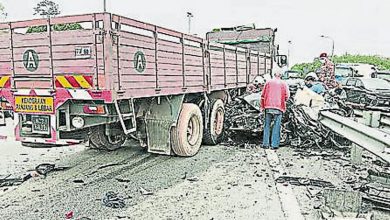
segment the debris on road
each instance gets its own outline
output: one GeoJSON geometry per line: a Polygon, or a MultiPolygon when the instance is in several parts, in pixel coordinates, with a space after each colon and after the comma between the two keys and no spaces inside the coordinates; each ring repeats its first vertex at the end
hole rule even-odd
{"type": "Polygon", "coordinates": [[[3,177],[0,177],[0,187],[4,187],[17,186],[21,184],[29,179],[33,177],[31,173],[28,173],[24,175],[20,177],[21,176],[16,177],[12,175],[11,174],[3,177]]]}
{"type": "Polygon", "coordinates": [[[199,177],[195,176],[192,177],[187,178],[187,180],[191,182],[195,182],[199,181],[199,177]]]}
{"type": "Polygon", "coordinates": [[[65,214],[65,219],[72,219],[74,216],[74,212],[72,211],[69,212],[65,214]]]}
{"type": "Polygon", "coordinates": [[[365,194],[363,194],[363,199],[366,201],[371,203],[374,207],[374,208],[387,211],[390,211],[390,173],[378,172],[369,169],[368,174],[369,174],[368,179],[368,183],[361,187],[361,191],[365,194]]]}
{"type": "Polygon", "coordinates": [[[282,184],[287,182],[288,183],[292,185],[301,186],[313,186],[325,188],[333,188],[335,187],[331,182],[322,180],[313,179],[301,177],[282,176],[280,176],[274,181],[282,184]]]}
{"type": "Polygon", "coordinates": [[[104,196],[102,200],[103,205],[107,206],[108,207],[116,209],[119,208],[124,208],[126,204],[125,203],[124,199],[121,195],[120,197],[119,194],[112,191],[108,191],[104,196]]]}
{"type": "Polygon", "coordinates": [[[140,193],[143,195],[153,195],[153,192],[147,190],[142,187],[140,189],[140,193]]]}

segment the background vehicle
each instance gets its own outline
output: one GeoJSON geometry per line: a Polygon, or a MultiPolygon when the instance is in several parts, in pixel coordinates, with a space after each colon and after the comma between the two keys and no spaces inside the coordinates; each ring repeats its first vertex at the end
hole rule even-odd
{"type": "Polygon", "coordinates": [[[373,78],[372,76],[378,71],[376,67],[375,66],[370,64],[354,63],[341,63],[336,65],[340,67],[341,68],[352,68],[353,70],[352,75],[349,75],[349,77],[356,77],[369,78],[373,78]]]}
{"type": "Polygon", "coordinates": [[[293,79],[302,78],[302,72],[293,70],[288,70],[284,72],[282,78],[283,79],[293,79]]]}
{"type": "Polygon", "coordinates": [[[379,105],[390,105],[390,83],[386,81],[381,79],[371,78],[350,78],[346,80],[346,85],[344,88],[347,94],[347,100],[351,102],[374,106],[379,105]]]}
{"type": "Polygon", "coordinates": [[[390,82],[390,71],[378,71],[374,74],[376,75],[372,78],[377,78],[386,80],[386,81],[390,82]]]}
{"type": "Polygon", "coordinates": [[[347,65],[343,65],[339,64],[335,66],[335,75],[336,81],[343,83],[349,77],[353,77],[355,72],[353,68],[347,65]]]}
{"type": "MultiPolygon", "coordinates": [[[[0,60],[3,64],[0,70],[1,77],[8,77],[9,83],[0,90],[0,95],[13,105],[17,122],[15,133],[16,139],[27,145],[59,145],[77,143],[88,139],[91,147],[100,149],[113,150],[121,147],[127,138],[135,138],[150,152],[169,155],[191,156],[197,153],[202,143],[211,144],[219,143],[223,133],[224,105],[235,96],[241,93],[256,76],[271,72],[274,61],[286,60],[277,58],[273,41],[267,41],[271,54],[212,42],[200,38],[150,24],[108,13],[99,13],[6,23],[0,23],[0,29],[6,30],[0,37],[0,60]],[[60,30],[44,27],[70,23],[81,26],[76,30],[60,30]],[[43,32],[33,33],[25,32],[31,27],[43,27],[43,32]]],[[[274,32],[269,28],[269,33],[274,37],[274,32]]]]}

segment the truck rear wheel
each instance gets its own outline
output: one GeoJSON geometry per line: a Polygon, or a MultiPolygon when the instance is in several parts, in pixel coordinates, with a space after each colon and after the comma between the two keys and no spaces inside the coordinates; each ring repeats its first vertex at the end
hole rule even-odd
{"type": "Polygon", "coordinates": [[[105,128],[104,124],[100,126],[98,126],[91,129],[91,132],[89,136],[90,143],[90,147],[96,149],[112,151],[122,147],[122,146],[126,140],[126,137],[124,133],[120,133],[113,135],[106,135],[105,128]]]}
{"type": "Polygon", "coordinates": [[[172,144],[171,142],[172,150],[179,156],[184,156],[188,157],[193,156],[198,153],[202,142],[203,132],[203,122],[202,115],[200,109],[197,105],[189,103],[184,103],[181,111],[179,117],[178,122],[176,127],[172,128],[171,132],[171,136],[172,144]]]}
{"type": "Polygon", "coordinates": [[[219,144],[222,140],[223,136],[225,111],[223,102],[221,99],[217,99],[213,101],[212,100],[211,107],[210,118],[209,123],[207,129],[204,130],[203,143],[210,145],[214,145],[219,144]]]}

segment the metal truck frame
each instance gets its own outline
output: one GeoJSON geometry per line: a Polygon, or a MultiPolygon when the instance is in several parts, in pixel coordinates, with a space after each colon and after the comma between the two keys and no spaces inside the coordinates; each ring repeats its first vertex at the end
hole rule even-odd
{"type": "Polygon", "coordinates": [[[5,23],[0,23],[0,97],[4,97],[14,108],[16,121],[15,137],[26,146],[47,145],[65,145],[88,141],[91,147],[109,150],[113,150],[122,146],[128,137],[136,139],[150,152],[167,155],[194,156],[202,144],[216,144],[220,142],[223,134],[224,106],[234,95],[240,93],[256,76],[270,73],[274,61],[277,61],[276,56],[246,49],[210,42],[201,38],[109,13],[96,13],[5,23]],[[58,26],[76,24],[80,27],[74,30],[61,30],[58,26]],[[31,28],[44,30],[36,33],[28,33],[31,28]]]}

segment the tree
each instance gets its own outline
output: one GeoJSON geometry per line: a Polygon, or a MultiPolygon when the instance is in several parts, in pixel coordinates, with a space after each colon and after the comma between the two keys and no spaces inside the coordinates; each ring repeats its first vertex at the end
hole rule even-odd
{"type": "Polygon", "coordinates": [[[40,15],[44,17],[52,17],[60,14],[61,12],[59,9],[59,5],[53,1],[49,0],[44,0],[40,2],[39,2],[35,8],[34,6],[34,15],[40,15]]]}
{"type": "MultiPolygon", "coordinates": [[[[378,69],[383,70],[390,70],[390,60],[389,58],[373,55],[356,55],[346,54],[339,56],[335,55],[332,59],[332,60],[335,64],[342,63],[359,63],[375,65],[378,69]]],[[[293,70],[302,71],[305,73],[315,71],[319,68],[320,68],[321,64],[318,60],[319,59],[315,59],[312,63],[303,63],[294,65],[291,69],[293,70]]]]}
{"type": "Polygon", "coordinates": [[[6,18],[7,17],[7,13],[5,12],[5,8],[2,4],[1,2],[0,4],[0,17],[2,18],[6,18]]]}

